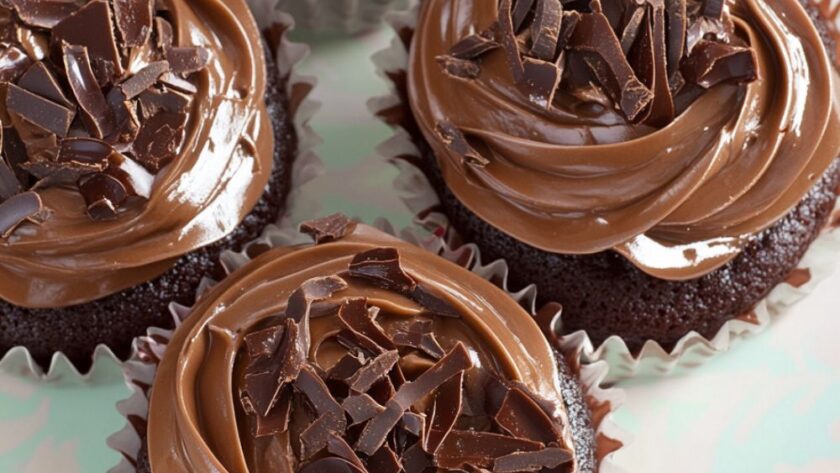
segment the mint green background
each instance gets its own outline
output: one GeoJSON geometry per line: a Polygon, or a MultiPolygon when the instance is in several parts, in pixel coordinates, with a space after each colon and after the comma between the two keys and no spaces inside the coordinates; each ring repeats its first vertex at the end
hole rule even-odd
{"type": "MultiPolygon", "coordinates": [[[[637,440],[618,456],[624,469],[637,472],[804,473],[840,472],[840,344],[836,343],[840,328],[839,300],[840,278],[838,274],[789,314],[774,323],[769,331],[737,346],[731,351],[683,377],[625,383],[629,401],[616,417],[620,425],[635,436],[637,440]]],[[[320,78],[315,97],[325,105],[312,124],[325,141],[317,149],[328,167],[325,175],[305,186],[304,197],[293,211],[294,220],[340,211],[369,222],[378,217],[387,217],[399,228],[411,220],[390,185],[397,172],[375,154],[375,147],[391,135],[388,129],[370,116],[365,105],[369,97],[385,93],[387,84],[374,74],[369,56],[389,43],[392,35],[384,29],[373,34],[351,38],[339,36],[319,40],[301,70],[320,78]]],[[[0,373],[0,472],[102,472],[116,463],[119,457],[105,446],[105,438],[124,425],[113,404],[129,394],[115,365],[101,364],[87,385],[71,378],[47,384],[32,382],[14,374],[0,373]]]]}

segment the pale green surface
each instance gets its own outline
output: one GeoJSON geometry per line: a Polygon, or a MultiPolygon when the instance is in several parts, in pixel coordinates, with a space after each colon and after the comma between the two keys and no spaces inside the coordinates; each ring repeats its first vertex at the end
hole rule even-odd
{"type": "MultiPolygon", "coordinates": [[[[629,403],[618,415],[619,423],[637,438],[621,455],[621,463],[629,471],[645,472],[720,473],[840,473],[840,346],[835,342],[840,329],[840,314],[837,307],[840,276],[836,276],[767,332],[743,344],[684,377],[627,384],[629,403]]],[[[340,211],[369,221],[384,215],[398,227],[408,224],[410,218],[390,187],[396,171],[375,155],[374,148],[391,133],[367,114],[366,99],[384,93],[386,84],[374,75],[368,57],[391,39],[385,30],[375,34],[351,39],[338,37],[318,44],[303,70],[320,77],[316,97],[325,104],[313,123],[326,142],[317,149],[327,164],[327,174],[306,186],[305,195],[293,213],[295,220],[340,211]],[[315,194],[324,198],[318,203],[309,198],[315,194]]],[[[128,393],[115,367],[106,365],[86,388],[74,383],[35,384],[12,375],[0,375],[0,472],[103,472],[117,461],[117,456],[105,447],[105,437],[123,426],[113,404],[128,393]]]]}

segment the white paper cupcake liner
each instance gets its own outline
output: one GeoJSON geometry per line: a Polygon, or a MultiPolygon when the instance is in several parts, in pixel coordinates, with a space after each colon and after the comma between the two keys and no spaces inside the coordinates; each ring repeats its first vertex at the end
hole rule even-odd
{"type": "MultiPolygon", "coordinates": [[[[576,347],[582,347],[581,360],[585,363],[605,361],[610,365],[608,383],[630,378],[670,375],[698,366],[713,356],[728,351],[735,340],[764,330],[774,317],[781,314],[814,290],[817,285],[833,273],[840,253],[840,201],[838,201],[832,222],[812,245],[788,281],[779,285],[751,311],[725,324],[711,340],[695,332],[690,333],[681,339],[671,351],[666,351],[657,341],[648,341],[639,352],[632,351],[621,337],[612,336],[597,347],[584,330],[561,337],[561,344],[576,347]]],[[[445,252],[464,245],[471,254],[469,267],[475,271],[492,273],[491,278],[508,291],[508,263],[504,260],[482,263],[480,251],[476,245],[463,242],[440,209],[438,197],[423,171],[414,164],[422,158],[408,131],[400,126],[400,117],[405,113],[411,113],[408,104],[404,103],[396,88],[392,88],[390,94],[370,100],[369,107],[373,113],[394,128],[395,135],[379,147],[379,152],[400,170],[394,186],[414,216],[417,225],[437,238],[439,247],[445,252]]],[[[406,30],[415,30],[419,7],[410,10],[389,14],[387,20],[397,33],[388,48],[375,54],[372,59],[379,73],[392,85],[392,77],[404,77],[408,66],[408,46],[403,41],[406,30]]],[[[526,301],[532,304],[537,290],[536,286],[532,285],[519,292],[530,294],[526,301]]],[[[824,0],[820,7],[829,13],[829,1],[833,5],[840,3],[834,0],[824,0]]]]}
{"type": "MultiPolygon", "coordinates": [[[[138,455],[142,447],[141,439],[146,430],[150,390],[158,364],[174,331],[150,328],[147,335],[135,340],[132,357],[123,366],[126,382],[132,392],[131,396],[117,404],[117,409],[126,419],[126,425],[108,439],[108,445],[119,453],[123,459],[109,473],[135,473],[138,455]]],[[[604,388],[609,368],[607,362],[582,363],[584,348],[565,341],[558,348],[577,375],[583,390],[583,397],[591,410],[594,429],[599,473],[619,473],[623,471],[615,463],[615,453],[629,442],[629,434],[621,430],[612,420],[612,414],[625,400],[624,391],[616,388],[604,388]]],[[[301,233],[293,225],[285,224],[271,228],[259,239],[253,242],[241,253],[227,252],[223,255],[223,264],[228,274],[250,261],[249,255],[257,248],[263,249],[311,243],[311,238],[301,233]]],[[[442,246],[440,239],[420,237],[410,229],[399,235],[404,239],[471,269],[483,278],[492,279],[498,274],[485,266],[465,264],[470,261],[467,246],[453,252],[442,246]]],[[[533,290],[508,294],[526,307],[534,307],[533,290]]],[[[189,313],[189,307],[172,304],[171,311],[177,326],[189,313]]],[[[388,221],[381,219],[374,223],[375,227],[390,234],[396,234],[393,227],[388,221]]],[[[215,281],[207,280],[203,290],[213,285],[215,281]]],[[[536,317],[536,311],[532,309],[531,313],[536,317]]]]}
{"type": "MultiPolygon", "coordinates": [[[[322,172],[323,164],[312,149],[321,141],[310,125],[310,120],[319,107],[317,103],[308,98],[309,93],[315,85],[315,78],[298,76],[293,69],[308,55],[309,48],[304,45],[290,42],[284,34],[294,27],[294,22],[288,14],[277,11],[273,5],[279,0],[248,0],[262,28],[280,23],[284,31],[278,49],[277,65],[280,76],[285,82],[290,103],[289,113],[292,117],[298,141],[297,154],[293,162],[291,184],[286,208],[290,209],[299,205],[304,205],[300,191],[302,185],[312,180],[322,172]],[[271,15],[263,14],[267,11],[271,11],[271,15]]],[[[83,373],[61,352],[54,353],[48,367],[43,367],[35,361],[28,350],[23,346],[13,347],[0,358],[0,373],[47,381],[54,381],[68,376],[77,377],[83,381],[89,379],[89,373],[94,371],[97,364],[104,362],[122,363],[109,347],[103,344],[96,347],[92,357],[92,364],[89,372],[83,373]]],[[[289,215],[286,211],[284,219],[289,215]]]]}
{"type": "Polygon", "coordinates": [[[381,24],[384,14],[392,8],[404,8],[409,0],[280,0],[277,7],[291,14],[296,20],[300,27],[316,31],[342,32],[353,34],[372,30],[381,24]]]}

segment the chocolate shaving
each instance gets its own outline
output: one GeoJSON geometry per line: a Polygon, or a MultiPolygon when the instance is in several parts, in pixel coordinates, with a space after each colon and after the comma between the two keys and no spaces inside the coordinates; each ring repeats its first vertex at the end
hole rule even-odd
{"type": "Polygon", "coordinates": [[[523,78],[519,85],[530,101],[541,108],[548,110],[552,105],[556,91],[562,76],[562,71],[553,63],[531,58],[525,58],[524,62],[524,73],[523,78]]]}
{"type": "Polygon", "coordinates": [[[43,62],[36,62],[22,75],[17,83],[17,85],[33,93],[58,104],[72,111],[75,106],[65,95],[56,79],[52,73],[43,62]]]}
{"type": "MultiPolygon", "coordinates": [[[[516,0],[512,15],[513,31],[518,32],[521,30],[527,19],[532,12],[536,0],[516,0]]],[[[499,9],[505,8],[508,11],[510,11],[510,6],[505,7],[503,2],[499,9]]]]}
{"type": "Polygon", "coordinates": [[[448,55],[458,59],[472,60],[476,59],[489,52],[502,47],[490,34],[483,33],[469,35],[457,43],[449,50],[448,55]]]}
{"type": "Polygon", "coordinates": [[[357,254],[350,263],[348,272],[350,276],[365,280],[375,285],[383,288],[405,292],[412,291],[416,284],[413,278],[404,271],[400,263],[398,250],[394,248],[379,248],[357,254]]]}
{"type": "Polygon", "coordinates": [[[152,22],[154,13],[152,0],[113,0],[114,14],[116,18],[116,25],[120,32],[124,44],[129,47],[138,47],[143,45],[149,40],[152,29],[152,22]]]}
{"type": "MultiPolygon", "coordinates": [[[[502,0],[499,9],[499,26],[498,30],[501,37],[501,43],[506,55],[507,61],[515,82],[518,83],[523,79],[524,73],[524,67],[519,52],[514,23],[514,19],[511,12],[511,0],[502,0]]],[[[518,5],[526,2],[533,3],[533,0],[519,0],[518,5]]]]}
{"type": "Polygon", "coordinates": [[[432,330],[432,321],[417,321],[412,324],[406,332],[399,331],[394,334],[392,339],[394,344],[400,347],[408,347],[420,350],[434,359],[439,359],[446,354],[436,339],[432,330]]]}
{"type": "Polygon", "coordinates": [[[439,468],[462,469],[469,465],[480,468],[492,468],[495,460],[517,452],[532,452],[542,449],[542,444],[528,440],[487,432],[464,431],[454,430],[447,437],[435,455],[435,463],[439,468]]]}
{"type": "Polygon", "coordinates": [[[435,454],[455,426],[456,422],[461,415],[463,400],[463,388],[464,376],[462,372],[443,384],[434,396],[433,413],[430,418],[430,426],[424,442],[424,450],[431,454],[435,454]]]}
{"type": "Polygon", "coordinates": [[[408,297],[422,306],[424,314],[449,318],[460,318],[461,316],[457,309],[445,299],[435,294],[430,290],[426,288],[423,284],[418,284],[408,297]]]}
{"type": "Polygon", "coordinates": [[[665,0],[665,4],[668,28],[667,31],[668,36],[667,45],[667,61],[669,78],[673,78],[679,71],[680,62],[685,53],[687,29],[688,29],[687,0],[665,0]]]}
{"type": "Polygon", "coordinates": [[[386,409],[375,401],[372,397],[364,393],[349,396],[342,402],[342,407],[352,420],[354,425],[363,423],[369,420],[384,411],[386,409]]]}
{"type": "Polygon", "coordinates": [[[174,74],[187,75],[205,68],[209,64],[210,54],[207,49],[199,47],[171,47],[166,52],[166,58],[170,65],[171,69],[174,74]]]}
{"type": "Polygon", "coordinates": [[[21,21],[29,25],[41,28],[52,28],[64,19],[78,10],[80,6],[78,1],[64,0],[7,0],[10,5],[15,9],[21,21]]]}
{"type": "Polygon", "coordinates": [[[357,392],[366,392],[378,381],[392,369],[399,359],[399,353],[395,350],[383,352],[365,366],[361,367],[349,380],[351,389],[357,392]]]}
{"type": "Polygon", "coordinates": [[[33,62],[21,49],[14,46],[0,46],[0,81],[7,82],[11,82],[15,81],[25,73],[33,62]]]}
{"type": "Polygon", "coordinates": [[[86,47],[65,44],[63,48],[64,54],[64,63],[68,81],[79,106],[86,127],[93,137],[101,139],[113,133],[115,127],[113,113],[96,81],[93,72],[86,47]]]}
{"type": "Polygon", "coordinates": [[[688,58],[684,60],[681,69],[683,75],[687,82],[696,84],[706,89],[711,88],[722,83],[740,83],[754,81],[758,76],[756,60],[752,49],[705,40],[702,40],[697,44],[688,58]]]}
{"type": "Polygon", "coordinates": [[[157,82],[162,75],[169,71],[169,63],[165,61],[159,61],[150,64],[142,69],[134,75],[119,85],[124,95],[126,100],[131,99],[139,95],[157,82]]]}
{"type": "Polygon", "coordinates": [[[527,394],[519,388],[515,387],[508,391],[498,411],[494,417],[495,422],[513,436],[526,439],[545,444],[556,442],[560,439],[560,434],[556,430],[551,419],[539,405],[527,394]]]}
{"type": "Polygon", "coordinates": [[[8,84],[6,100],[6,106],[9,111],[15,113],[33,124],[61,137],[66,136],[72,122],[74,115],[73,111],[13,84],[8,84]]]}
{"type": "Polygon", "coordinates": [[[414,436],[422,438],[425,431],[425,422],[426,416],[409,411],[404,413],[399,425],[406,431],[414,436]]]}
{"type": "Polygon", "coordinates": [[[432,367],[412,382],[408,382],[402,386],[386,405],[384,411],[373,418],[365,427],[355,447],[359,451],[371,456],[382,445],[388,433],[397,423],[407,409],[422,397],[432,392],[452,377],[472,367],[472,362],[464,345],[459,342],[452,350],[432,367]]]}
{"type": "Polygon", "coordinates": [[[361,469],[365,469],[365,465],[345,440],[341,437],[331,433],[327,440],[327,451],[331,454],[341,458],[356,466],[361,469]]]}
{"type": "Polygon", "coordinates": [[[629,20],[625,26],[620,39],[622,50],[626,56],[629,53],[632,46],[635,44],[641,30],[642,25],[645,19],[646,8],[643,6],[637,6],[634,11],[629,20]]]}
{"type": "Polygon", "coordinates": [[[497,458],[494,462],[492,472],[500,473],[538,472],[545,468],[551,469],[556,468],[563,464],[571,462],[573,458],[571,452],[565,449],[557,447],[551,447],[542,450],[529,452],[516,452],[497,458]]]}
{"type": "Polygon", "coordinates": [[[654,98],[652,91],[638,79],[623,53],[621,45],[613,34],[609,34],[611,30],[608,19],[601,13],[582,14],[570,41],[570,47],[579,54],[583,54],[583,58],[603,88],[608,92],[629,121],[635,121],[651,102],[654,98]]]}
{"type": "MultiPolygon", "coordinates": [[[[535,19],[531,25],[531,53],[534,57],[543,61],[553,61],[556,55],[557,45],[561,29],[561,24],[563,16],[563,7],[559,0],[538,0],[535,16],[535,19]]],[[[524,67],[527,79],[527,62],[524,67]]]]}
{"type": "Polygon", "coordinates": [[[300,231],[312,237],[316,244],[325,243],[338,240],[352,233],[357,224],[342,214],[337,213],[327,217],[303,222],[300,226],[300,231]]]}
{"type": "Polygon", "coordinates": [[[19,225],[43,211],[43,204],[40,197],[36,192],[28,191],[13,196],[6,200],[0,203],[0,234],[4,238],[9,237],[19,225]]]}
{"type": "Polygon", "coordinates": [[[92,68],[98,85],[106,85],[112,83],[115,77],[119,77],[124,72],[114,32],[112,14],[109,3],[103,0],[91,0],[80,9],[64,19],[52,28],[52,43],[55,48],[62,50],[66,53],[67,49],[66,44],[84,48],[89,55],[92,68]]]}
{"type": "Polygon", "coordinates": [[[724,4],[724,0],[701,0],[702,2],[701,15],[711,18],[718,19],[722,18],[724,4]]]}
{"type": "Polygon", "coordinates": [[[174,89],[164,88],[160,89],[156,88],[148,88],[140,93],[138,98],[143,117],[148,119],[162,112],[180,115],[186,114],[191,98],[187,95],[174,89]]]}
{"type": "Polygon", "coordinates": [[[366,299],[351,299],[344,302],[340,308],[338,314],[339,319],[350,329],[360,334],[373,341],[377,346],[387,350],[394,350],[396,347],[390,338],[385,334],[383,330],[375,321],[375,314],[378,309],[368,310],[366,299]]]}
{"type": "Polygon", "coordinates": [[[389,447],[384,445],[368,459],[368,468],[372,471],[378,473],[400,473],[403,469],[400,461],[395,452],[389,447]]]}
{"type": "Polygon", "coordinates": [[[474,60],[457,58],[449,55],[441,55],[436,57],[436,60],[446,74],[450,75],[452,77],[470,80],[478,78],[481,70],[479,65],[474,60]]]}
{"type": "Polygon", "coordinates": [[[143,123],[134,142],[133,150],[139,162],[151,172],[157,173],[177,156],[178,148],[183,138],[185,125],[187,117],[186,113],[172,113],[162,110],[143,123]]]}
{"type": "Polygon", "coordinates": [[[0,201],[4,201],[17,194],[23,191],[23,187],[11,167],[7,164],[5,160],[0,159],[0,201]]]}
{"type": "Polygon", "coordinates": [[[455,125],[449,122],[439,122],[436,127],[436,132],[445,145],[455,154],[461,156],[465,163],[480,167],[484,167],[490,162],[470,145],[465,136],[455,125]]]}
{"type": "Polygon", "coordinates": [[[171,23],[162,17],[155,17],[155,26],[156,44],[157,48],[163,51],[167,51],[172,47],[174,35],[171,23]]]}

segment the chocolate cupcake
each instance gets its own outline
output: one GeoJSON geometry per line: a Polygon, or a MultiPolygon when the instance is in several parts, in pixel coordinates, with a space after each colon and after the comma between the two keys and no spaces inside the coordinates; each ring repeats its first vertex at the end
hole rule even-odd
{"type": "Polygon", "coordinates": [[[840,91],[833,62],[835,25],[827,15],[827,2],[683,1],[664,2],[505,0],[497,2],[425,0],[398,31],[410,53],[406,69],[388,68],[401,102],[378,111],[384,119],[407,130],[419,155],[401,157],[424,173],[437,197],[435,206],[424,211],[444,213],[446,225],[435,230],[454,230],[462,241],[476,243],[485,261],[507,260],[509,282],[514,289],[536,284],[538,302],[563,304],[562,332],[585,331],[597,346],[616,335],[636,354],[650,340],[670,351],[691,332],[712,339],[728,321],[744,318],[789,276],[824,228],[836,204],[840,174],[840,91]]]}
{"type": "Polygon", "coordinates": [[[446,260],[369,227],[354,224],[338,215],[302,226],[319,244],[269,250],[244,265],[202,296],[175,334],[158,332],[141,340],[137,359],[126,365],[132,386],[146,385],[130,373],[146,373],[152,387],[137,394],[151,397],[147,415],[132,416],[128,432],[140,437],[141,444],[124,435],[110,439],[112,445],[135,448],[121,453],[141,472],[266,471],[310,472],[537,471],[597,472],[621,443],[605,433],[605,416],[612,408],[607,395],[577,378],[582,367],[570,363],[549,345],[532,318],[517,302],[486,280],[446,260]]]}
{"type": "Polygon", "coordinates": [[[299,149],[289,94],[289,77],[277,75],[273,57],[283,31],[280,24],[262,36],[244,0],[195,2],[168,0],[57,2],[48,6],[34,0],[19,0],[0,4],[3,37],[0,66],[2,85],[3,158],[0,162],[0,280],[0,357],[14,346],[23,346],[44,367],[55,352],[63,352],[80,370],[88,369],[95,346],[105,344],[123,359],[129,354],[130,341],[151,326],[171,326],[169,302],[192,303],[202,276],[219,272],[218,256],[224,249],[239,249],[282,215],[290,187],[291,166],[299,149]]]}

